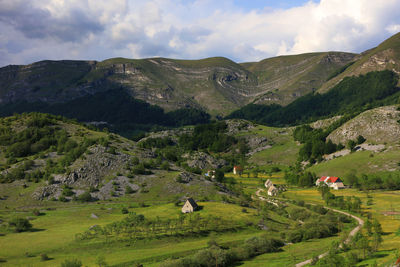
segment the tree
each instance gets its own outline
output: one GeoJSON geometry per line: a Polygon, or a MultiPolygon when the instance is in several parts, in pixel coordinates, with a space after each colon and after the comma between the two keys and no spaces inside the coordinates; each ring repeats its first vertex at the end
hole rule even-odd
{"type": "Polygon", "coordinates": [[[372,226],[374,230],[375,233],[383,234],[383,231],[381,225],[377,219],[375,218],[373,221],[372,226]]]}
{"type": "Polygon", "coordinates": [[[356,146],[356,142],[352,140],[349,140],[347,144],[347,148],[352,151],[353,151],[354,147],[356,146]]]}
{"type": "Polygon", "coordinates": [[[367,232],[369,236],[372,236],[372,224],[370,220],[368,218],[367,221],[365,223],[365,225],[364,225],[367,232]]]}
{"type": "Polygon", "coordinates": [[[27,231],[32,229],[32,224],[27,219],[23,218],[15,218],[11,220],[8,223],[10,227],[13,227],[15,232],[22,232],[27,231]]]}
{"type": "Polygon", "coordinates": [[[383,240],[380,233],[374,232],[376,233],[373,233],[372,237],[373,251],[377,251],[379,246],[382,242],[383,240]]]}
{"type": "Polygon", "coordinates": [[[224,178],[224,172],[222,170],[218,169],[215,171],[215,177],[216,181],[220,182],[224,182],[225,178],[224,180],[225,176],[224,178]]]}
{"type": "Polygon", "coordinates": [[[365,142],[366,140],[363,136],[359,135],[357,138],[357,144],[361,144],[365,142]]]}

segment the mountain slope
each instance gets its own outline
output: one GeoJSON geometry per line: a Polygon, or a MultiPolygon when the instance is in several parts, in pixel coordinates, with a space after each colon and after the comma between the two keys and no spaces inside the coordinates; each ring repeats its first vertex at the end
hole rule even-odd
{"type": "Polygon", "coordinates": [[[267,59],[254,63],[245,63],[241,64],[258,77],[258,85],[260,92],[255,95],[254,103],[261,104],[271,104],[269,103],[287,104],[293,101],[299,97],[316,90],[325,82],[331,73],[340,68],[353,61],[357,56],[356,54],[337,52],[325,52],[323,53],[312,53],[289,56],[281,56],[267,59]]]}
{"type": "Polygon", "coordinates": [[[387,143],[391,144],[399,142],[400,130],[400,112],[397,106],[385,106],[369,110],[364,112],[347,122],[331,133],[327,138],[331,140],[335,143],[339,143],[346,144],[348,140],[356,140],[358,135],[362,135],[369,143],[380,144],[387,143]]]}
{"type": "Polygon", "coordinates": [[[346,77],[353,76],[357,76],[361,74],[365,74],[372,71],[390,70],[400,75],[400,33],[398,33],[383,42],[375,48],[368,50],[361,54],[361,56],[353,65],[349,67],[343,72],[326,83],[318,90],[321,92],[326,92],[346,77]]]}

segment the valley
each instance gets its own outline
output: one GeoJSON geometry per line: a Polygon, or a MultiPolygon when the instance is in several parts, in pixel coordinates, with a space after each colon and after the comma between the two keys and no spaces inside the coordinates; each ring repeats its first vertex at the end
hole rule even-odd
{"type": "Polygon", "coordinates": [[[161,58],[137,59],[114,58],[102,61],[43,61],[24,66],[8,66],[0,69],[0,229],[0,266],[11,266],[301,266],[393,266],[400,254],[400,130],[399,45],[400,35],[396,34],[377,47],[360,54],[328,52],[275,57],[256,62],[237,63],[222,57],[193,60],[180,60],[161,58]]]}

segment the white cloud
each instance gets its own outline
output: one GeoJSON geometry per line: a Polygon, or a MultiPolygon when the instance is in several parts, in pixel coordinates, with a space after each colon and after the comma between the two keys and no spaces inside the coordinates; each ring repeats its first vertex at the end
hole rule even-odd
{"type": "Polygon", "coordinates": [[[268,7],[246,11],[235,5],[233,0],[214,1],[210,0],[118,0],[114,1],[102,0],[16,0],[12,1],[0,0],[0,65],[28,63],[43,59],[93,59],[100,60],[117,56],[136,58],[158,56],[181,58],[201,58],[213,56],[225,56],[237,61],[253,61],[277,55],[333,50],[339,51],[360,52],[376,45],[391,35],[400,31],[400,0],[373,1],[369,0],[322,0],[318,2],[308,2],[302,6],[288,9],[272,9],[268,7]]]}

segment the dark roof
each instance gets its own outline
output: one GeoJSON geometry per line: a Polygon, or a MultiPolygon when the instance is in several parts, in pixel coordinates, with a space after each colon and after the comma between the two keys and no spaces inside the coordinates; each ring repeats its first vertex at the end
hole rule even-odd
{"type": "Polygon", "coordinates": [[[187,200],[194,209],[198,207],[197,203],[191,198],[188,198],[187,200]]]}

